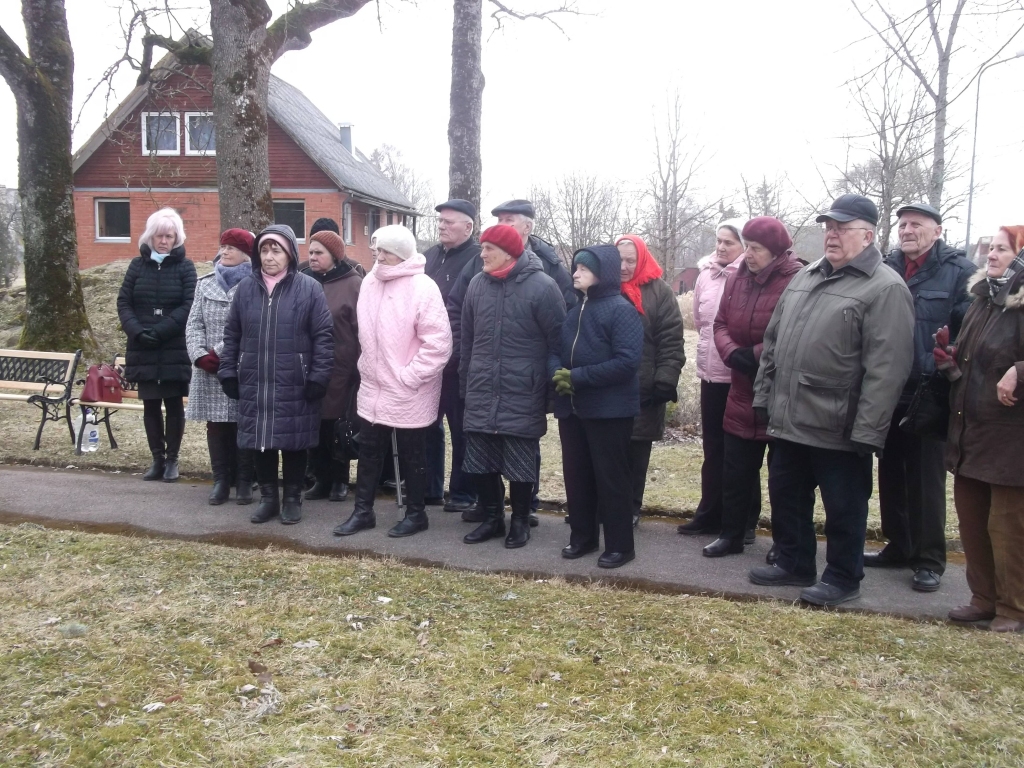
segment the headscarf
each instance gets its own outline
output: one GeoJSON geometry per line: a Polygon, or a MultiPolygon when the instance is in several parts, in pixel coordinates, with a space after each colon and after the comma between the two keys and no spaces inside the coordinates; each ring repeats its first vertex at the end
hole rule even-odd
{"type": "Polygon", "coordinates": [[[616,246],[624,240],[632,241],[637,251],[637,265],[632,278],[621,285],[621,291],[634,305],[641,315],[645,314],[642,304],[641,286],[663,275],[663,270],[651,254],[643,239],[636,235],[629,234],[619,237],[615,242],[616,246]]]}
{"type": "Polygon", "coordinates": [[[1024,270],[1024,226],[1004,226],[999,229],[1007,234],[1012,249],[1018,251],[1017,255],[1010,263],[1003,274],[998,278],[986,277],[991,296],[995,297],[998,292],[1018,273],[1024,270]]]}

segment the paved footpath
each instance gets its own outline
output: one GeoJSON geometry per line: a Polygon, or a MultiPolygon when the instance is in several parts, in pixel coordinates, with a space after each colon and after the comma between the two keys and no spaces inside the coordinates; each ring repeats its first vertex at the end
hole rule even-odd
{"type": "MultiPolygon", "coordinates": [[[[798,600],[799,588],[768,588],[750,584],[746,574],[750,567],[762,564],[772,541],[764,535],[742,555],[715,559],[702,558],[700,550],[712,537],[681,537],[675,531],[675,522],[645,519],[636,534],[637,560],[611,572],[596,566],[597,553],[575,561],[561,559],[559,551],[568,541],[568,528],[561,515],[543,514],[526,548],[506,551],[500,539],[473,546],[464,544],[460,538],[474,526],[437,507],[429,507],[430,530],[405,539],[391,539],[385,534],[400,516],[393,497],[377,499],[377,528],[348,537],[334,537],[330,531],[352,511],[352,503],[304,502],[302,523],[285,527],[275,520],[257,527],[248,521],[255,507],[227,504],[213,508],[206,503],[210,484],[183,480],[176,484],[145,482],[137,475],[0,465],[0,523],[35,522],[49,527],[206,542],[238,547],[274,546],[325,555],[361,554],[392,557],[408,564],[451,567],[481,572],[513,573],[536,578],[562,577],[571,581],[601,580],[608,583],[663,592],[723,596],[735,599],[773,599],[790,602],[798,600]]],[[[862,598],[840,607],[845,610],[887,614],[917,619],[945,619],[948,609],[969,601],[963,563],[950,563],[938,592],[926,595],[911,590],[911,570],[868,569],[862,585],[862,598]]],[[[819,542],[819,571],[824,565],[824,542],[819,542]]]]}

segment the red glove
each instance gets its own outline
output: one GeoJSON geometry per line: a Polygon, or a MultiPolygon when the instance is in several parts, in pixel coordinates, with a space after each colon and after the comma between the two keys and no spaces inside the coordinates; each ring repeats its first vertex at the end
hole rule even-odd
{"type": "Polygon", "coordinates": [[[220,360],[215,351],[211,349],[207,354],[197,359],[193,365],[211,374],[216,375],[219,367],[220,360]]]}
{"type": "Polygon", "coordinates": [[[957,381],[962,374],[956,362],[956,347],[949,345],[949,326],[943,326],[933,336],[936,345],[933,349],[933,353],[936,369],[944,374],[949,381],[957,381]]]}

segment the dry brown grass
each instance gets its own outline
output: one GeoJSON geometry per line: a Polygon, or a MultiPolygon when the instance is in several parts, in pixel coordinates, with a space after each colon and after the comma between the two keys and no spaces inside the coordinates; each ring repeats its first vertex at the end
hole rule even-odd
{"type": "Polygon", "coordinates": [[[0,656],[0,764],[7,766],[509,766],[1018,766],[1024,761],[1023,639],[877,617],[809,611],[774,604],[740,603],[407,567],[376,560],[324,557],[53,531],[26,525],[0,528],[0,656]]]}

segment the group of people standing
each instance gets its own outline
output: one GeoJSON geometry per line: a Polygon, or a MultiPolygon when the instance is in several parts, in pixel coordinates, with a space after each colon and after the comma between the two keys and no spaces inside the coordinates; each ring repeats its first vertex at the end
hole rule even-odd
{"type": "MultiPolygon", "coordinates": [[[[182,220],[169,208],[152,215],[117,302],[128,341],[127,378],[138,381],[153,462],[144,479],[174,481],[185,417],[205,421],[215,482],[209,503],[224,503],[235,484],[238,503],[251,503],[254,472],[261,492],[253,522],[299,522],[307,467],[317,479],[304,498],[340,501],[348,494],[349,468],[333,451],[339,420],[359,424],[354,512],[333,533],[348,536],[376,526],[374,502],[387,450],[396,445],[406,500],[405,514],[388,535],[408,537],[428,528],[427,506],[438,504],[478,525],[463,538],[470,545],[502,537],[507,548],[525,547],[535,522],[541,439],[553,412],[559,426],[570,535],[563,557],[580,558],[604,546],[597,565],[613,569],[631,561],[652,444],[664,435],[666,403],[674,401],[685,357],[679,304],[643,240],[634,234],[579,250],[567,271],[553,248],[533,234],[534,209],[527,200],[510,200],[491,211],[499,223],[474,237],[475,206],[463,199],[437,205],[440,243],[422,255],[404,226],[383,226],[370,239],[375,265],[368,275],[347,257],[335,222],[320,219],[310,234],[306,265],[290,228],[274,224],[255,236],[238,228],[224,232],[214,273],[199,280],[184,253],[182,220]],[[445,421],[454,453],[445,502],[445,421]],[[278,452],[283,466],[283,499],[278,496],[278,452]],[[512,517],[504,515],[507,482],[512,517]]],[[[830,606],[858,597],[864,566],[910,567],[917,591],[938,590],[945,563],[945,472],[951,472],[973,599],[949,615],[957,621],[990,621],[993,630],[1024,630],[1024,566],[1014,548],[1024,543],[1024,478],[1018,459],[1024,408],[1019,402],[1024,365],[1024,227],[1004,227],[994,237],[983,272],[942,240],[942,214],[922,203],[898,211],[900,246],[884,258],[875,245],[878,210],[866,197],[843,195],[822,216],[826,255],[809,265],[797,259],[784,223],[769,217],[720,224],[715,253],[702,264],[694,295],[704,454],[701,504],[679,533],[717,535],[702,551],[708,558],[738,554],[751,542],[761,513],[761,470],[767,457],[773,543],[766,564],[749,571],[755,584],[801,586],[804,601],[830,606]],[[949,435],[917,428],[924,390],[948,392],[949,435]],[[873,488],[873,455],[879,456],[879,488],[885,549],[865,554],[867,507],[873,488]],[[813,515],[816,489],[825,507],[826,567],[818,580],[813,515]]]]}

